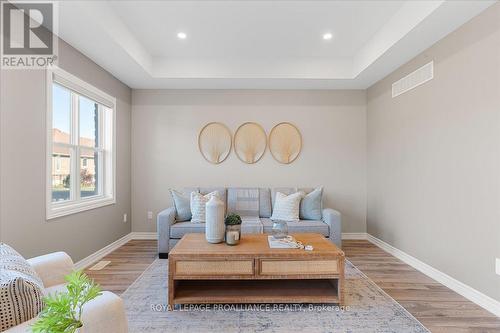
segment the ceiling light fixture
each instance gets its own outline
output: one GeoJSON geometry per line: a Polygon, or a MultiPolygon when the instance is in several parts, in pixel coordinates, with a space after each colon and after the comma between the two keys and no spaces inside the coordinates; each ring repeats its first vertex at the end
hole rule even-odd
{"type": "Polygon", "coordinates": [[[177,35],[178,38],[181,39],[185,39],[187,38],[187,34],[183,32],[179,32],[177,35]]]}
{"type": "Polygon", "coordinates": [[[332,33],[326,33],[324,34],[323,35],[323,39],[326,40],[331,40],[333,36],[332,33]]]}

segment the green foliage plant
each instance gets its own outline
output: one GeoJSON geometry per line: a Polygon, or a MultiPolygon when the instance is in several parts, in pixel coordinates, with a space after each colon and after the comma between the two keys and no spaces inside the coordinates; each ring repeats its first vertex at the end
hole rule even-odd
{"type": "Polygon", "coordinates": [[[80,271],[75,271],[64,278],[67,282],[67,292],[57,293],[52,294],[44,298],[44,308],[40,314],[38,319],[31,327],[33,333],[72,333],[83,326],[81,318],[84,305],[102,294],[100,287],[91,279],[86,275],[80,271]]]}
{"type": "Polygon", "coordinates": [[[229,213],[231,214],[228,214],[225,220],[225,225],[240,225],[242,222],[241,217],[237,214],[233,213],[229,213]]]}

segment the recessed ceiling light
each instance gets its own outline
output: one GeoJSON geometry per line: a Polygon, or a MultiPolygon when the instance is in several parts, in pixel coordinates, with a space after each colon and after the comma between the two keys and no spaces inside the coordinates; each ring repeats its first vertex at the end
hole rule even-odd
{"type": "Polygon", "coordinates": [[[332,33],[326,33],[324,34],[323,35],[323,39],[326,40],[331,40],[333,36],[332,33]]]}
{"type": "Polygon", "coordinates": [[[179,32],[177,35],[178,38],[181,39],[185,39],[187,38],[187,34],[183,32],[179,32]]]}

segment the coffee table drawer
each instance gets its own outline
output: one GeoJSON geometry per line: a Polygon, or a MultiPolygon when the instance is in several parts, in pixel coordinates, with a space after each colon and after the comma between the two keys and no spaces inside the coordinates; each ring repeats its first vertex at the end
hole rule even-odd
{"type": "Polygon", "coordinates": [[[218,260],[198,261],[180,260],[176,262],[176,268],[175,275],[197,275],[202,276],[215,275],[219,276],[228,275],[254,275],[254,267],[253,260],[218,260]]]}
{"type": "Polygon", "coordinates": [[[337,260],[272,260],[262,259],[260,262],[260,275],[322,275],[337,274],[339,273],[338,262],[337,260]]]}

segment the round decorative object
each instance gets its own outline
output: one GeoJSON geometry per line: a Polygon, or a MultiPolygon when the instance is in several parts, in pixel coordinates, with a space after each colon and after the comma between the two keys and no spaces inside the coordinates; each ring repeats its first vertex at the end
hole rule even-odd
{"type": "Polygon", "coordinates": [[[288,236],[288,226],[286,221],[275,221],[273,222],[272,231],[272,236],[276,239],[282,239],[288,236]]]}
{"type": "Polygon", "coordinates": [[[284,122],[274,126],[269,135],[269,148],[274,159],[283,164],[290,164],[299,156],[302,146],[302,138],[299,130],[294,125],[284,122]]]}
{"type": "Polygon", "coordinates": [[[206,215],[205,232],[206,240],[210,243],[219,243],[224,241],[225,226],[224,221],[224,203],[214,194],[206,204],[206,215]]]}
{"type": "Polygon", "coordinates": [[[237,130],[234,136],[234,145],[236,154],[240,160],[246,163],[251,164],[258,162],[264,154],[267,146],[267,139],[265,131],[258,123],[248,122],[241,125],[237,130]]]}
{"type": "Polygon", "coordinates": [[[198,147],[203,157],[209,162],[215,164],[222,163],[228,156],[232,147],[232,136],[230,131],[223,123],[213,122],[204,126],[201,130],[198,137],[198,147]]]}

